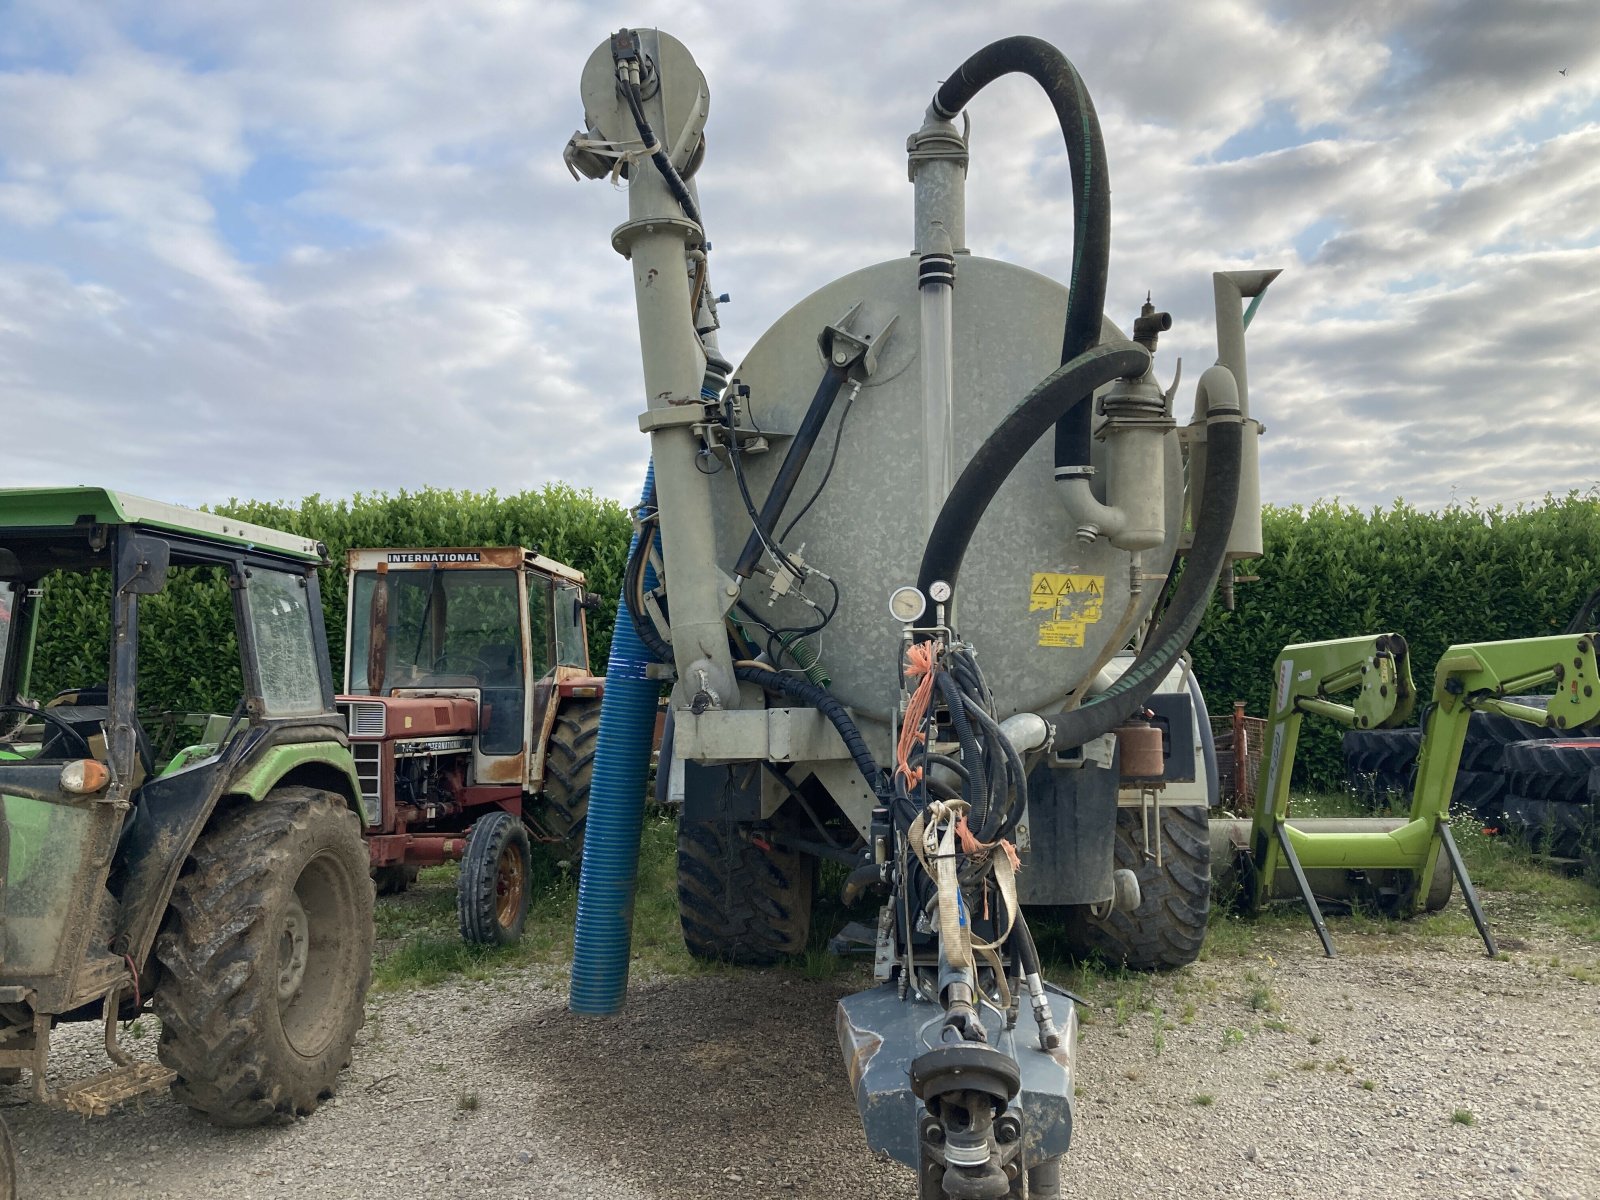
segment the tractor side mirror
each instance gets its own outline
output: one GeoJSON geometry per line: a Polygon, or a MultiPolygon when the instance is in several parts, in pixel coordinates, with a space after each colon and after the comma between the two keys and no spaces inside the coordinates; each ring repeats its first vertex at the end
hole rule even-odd
{"type": "Polygon", "coordinates": [[[165,588],[170,562],[170,544],[164,539],[143,535],[123,535],[118,544],[117,572],[122,593],[141,595],[157,594],[165,588]]]}
{"type": "Polygon", "coordinates": [[[376,695],[381,694],[386,674],[389,595],[389,582],[387,576],[387,564],[380,563],[377,570],[369,610],[369,650],[366,668],[367,694],[376,695]]]}
{"type": "Polygon", "coordinates": [[[582,609],[589,611],[599,611],[603,603],[601,595],[596,592],[590,591],[583,594],[582,609]]]}

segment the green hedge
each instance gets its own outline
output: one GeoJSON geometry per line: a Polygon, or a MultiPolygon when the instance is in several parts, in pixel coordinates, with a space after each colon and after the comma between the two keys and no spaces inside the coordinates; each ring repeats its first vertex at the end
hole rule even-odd
{"type": "MultiPolygon", "coordinates": [[[[591,665],[603,672],[631,526],[630,518],[621,505],[560,483],[510,496],[431,489],[334,501],[313,495],[294,505],[236,500],[216,507],[215,512],[324,541],[333,565],[320,572],[334,678],[342,677],[346,587],[343,568],[345,550],[355,547],[522,545],[584,571],[589,588],[605,598],[599,611],[589,615],[591,665]]],[[[230,598],[220,580],[189,571],[175,571],[167,589],[141,601],[141,710],[230,710],[241,691],[230,598]]],[[[40,696],[105,680],[108,660],[109,580],[102,576],[53,576],[48,583],[33,689],[40,696]]]]}
{"type": "MultiPolygon", "coordinates": [[[[1193,656],[1212,711],[1221,714],[1242,698],[1252,715],[1268,715],[1272,663],[1285,644],[1395,631],[1408,639],[1418,692],[1430,694],[1437,660],[1451,644],[1545,635],[1560,632],[1585,596],[1600,582],[1600,506],[1595,495],[1571,494],[1530,506],[1481,508],[1477,504],[1424,513],[1404,504],[1367,511],[1331,503],[1270,509],[1264,515],[1265,557],[1242,565],[1261,581],[1239,586],[1236,612],[1226,612],[1215,602],[1194,642],[1193,656]]],[[[1308,786],[1335,786],[1343,779],[1337,727],[1311,718],[1298,758],[1297,781],[1308,786]]]]}
{"type": "MultiPolygon", "coordinates": [[[[1253,715],[1266,714],[1273,661],[1285,644],[1394,630],[1409,639],[1418,688],[1428,690],[1434,665],[1449,644],[1556,633],[1595,583],[1600,553],[1600,506],[1595,496],[1574,494],[1515,509],[1456,507],[1430,514],[1399,503],[1371,512],[1332,503],[1269,509],[1264,518],[1266,557],[1248,567],[1261,581],[1240,586],[1234,613],[1214,604],[1193,646],[1196,666],[1214,712],[1222,714],[1239,698],[1253,715]]],[[[631,525],[622,506],[561,484],[515,495],[432,490],[331,501],[314,495],[295,505],[232,501],[216,511],[325,541],[336,565],[350,546],[526,545],[581,569],[605,603],[590,618],[591,662],[603,670],[631,525]]],[[[229,708],[239,692],[226,590],[184,580],[143,603],[144,661],[148,686],[142,708],[229,708]]],[[[105,679],[107,607],[106,581],[53,580],[34,691],[39,694],[105,679]]],[[[1322,730],[1303,742],[1298,780],[1327,787],[1341,778],[1337,730],[1317,721],[1306,728],[1322,730]]],[[[324,570],[322,584],[336,677],[341,670],[345,590],[342,568],[324,570]]]]}

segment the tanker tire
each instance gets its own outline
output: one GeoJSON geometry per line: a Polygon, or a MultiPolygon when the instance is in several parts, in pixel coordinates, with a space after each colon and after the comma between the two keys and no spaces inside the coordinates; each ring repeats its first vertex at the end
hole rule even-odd
{"type": "Polygon", "coordinates": [[[717,821],[679,820],[677,874],[680,920],[686,947],[694,958],[746,966],[768,966],[804,951],[809,934],[816,875],[816,858],[774,846],[753,826],[717,821]]]}
{"type": "Polygon", "coordinates": [[[162,1028],[158,1051],[161,1062],[178,1074],[171,1088],[175,1098],[219,1126],[246,1127],[308,1115],[333,1093],[364,1019],[374,943],[373,888],[358,819],[340,796],[308,788],[288,786],[220,815],[197,841],[177,882],[155,950],[164,974],[152,1000],[162,1028]]]}
{"type": "Polygon", "coordinates": [[[1145,971],[1174,969],[1195,961],[1201,948],[1209,915],[1211,888],[1211,856],[1207,810],[1199,805],[1162,808],[1162,867],[1145,855],[1142,814],[1139,808],[1118,808],[1115,843],[1115,868],[1133,870],[1139,881],[1142,903],[1131,913],[1114,910],[1101,919],[1092,918],[1086,906],[1074,906],[1067,912],[1066,935],[1075,956],[1100,958],[1110,966],[1145,971]]]}
{"type": "Polygon", "coordinates": [[[563,856],[576,878],[581,865],[601,710],[600,700],[567,703],[558,712],[546,749],[544,792],[544,819],[551,832],[561,837],[563,856]]]}
{"type": "Polygon", "coordinates": [[[531,893],[531,848],[528,832],[521,819],[500,808],[486,813],[473,824],[461,864],[457,887],[458,923],[462,939],[470,945],[509,946],[521,940],[531,893]]]}

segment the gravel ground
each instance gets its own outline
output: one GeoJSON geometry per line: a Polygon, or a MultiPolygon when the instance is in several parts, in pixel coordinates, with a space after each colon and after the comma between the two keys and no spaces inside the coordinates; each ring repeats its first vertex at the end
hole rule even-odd
{"type": "MultiPolygon", "coordinates": [[[[377,999],[337,1101],[293,1127],[242,1132],[212,1130],[163,1096],[94,1123],[22,1103],[22,1088],[0,1088],[20,1156],[23,1200],[171,1197],[435,1197],[660,1200],[771,1196],[843,1200],[913,1196],[911,1174],[866,1152],[833,1039],[833,1001],[859,981],[808,982],[791,973],[716,973],[636,984],[624,1019],[579,1021],[565,1013],[561,978],[526,970],[377,999]]],[[[1069,1195],[1085,1197],[1553,1197],[1600,1196],[1600,985],[1599,947],[1545,939],[1492,963],[1468,939],[1341,939],[1342,959],[1321,960],[1310,936],[1269,938],[1249,959],[1219,958],[1157,980],[1106,981],[1096,989],[1081,1051],[1078,1139],[1068,1162],[1069,1195]]],[[[64,1030],[54,1064],[66,1077],[98,1069],[96,1028],[64,1030]]],[[[154,1053],[148,1017],[130,1047],[154,1053]]]]}

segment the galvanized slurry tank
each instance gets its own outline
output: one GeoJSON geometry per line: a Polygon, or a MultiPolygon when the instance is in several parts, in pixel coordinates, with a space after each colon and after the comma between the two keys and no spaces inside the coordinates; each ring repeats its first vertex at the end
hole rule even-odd
{"type": "MultiPolygon", "coordinates": [[[[845,902],[885,892],[874,944],[878,987],[840,1002],[840,1043],[871,1145],[919,1170],[924,1196],[1059,1196],[1059,1160],[1071,1141],[1076,1010],[1067,995],[1047,991],[1023,904],[1075,905],[1074,943],[1144,967],[1191,961],[1204,931],[1209,875],[1203,699],[1182,655],[1219,576],[1260,550],[1255,423],[1247,418],[1242,299],[1261,295],[1276,271],[1216,275],[1219,363],[1199,374],[1193,420],[1181,431],[1152,360],[1170,318],[1145,302],[1127,339],[1102,316],[1109,249],[1109,192],[1098,123],[1081,78],[1058,50],[1029,37],[995,42],[947,77],[907,145],[915,194],[912,252],[827,283],[786,313],[735,368],[717,348],[718,304],[694,177],[704,155],[710,90],[683,46],[660,32],[622,30],[594,52],[582,73],[585,123],[564,156],[574,175],[628,179],[629,218],[611,237],[634,274],[655,489],[646,488],[623,590],[613,670],[637,679],[650,655],[674,685],[656,792],[680,806],[678,892],[685,942],[697,956],[763,964],[806,948],[819,859],[846,864],[845,902]],[[968,252],[963,201],[968,145],[955,120],[986,83],[1015,70],[1032,76],[1057,110],[1071,166],[1074,243],[1072,286],[968,252]],[[1166,590],[1180,547],[1189,556],[1181,584],[1166,590]],[[1017,1019],[1025,996],[1037,1031],[1017,1019]]],[[[572,997],[575,1012],[615,1012],[624,986],[648,688],[607,689],[580,895],[572,997]]]]}
{"type": "MultiPolygon", "coordinates": [[[[853,326],[888,330],[875,367],[851,405],[831,477],[786,541],[839,583],[839,613],[817,639],[819,655],[839,699],[852,709],[879,754],[887,753],[889,711],[898,703],[899,624],[889,611],[892,590],[914,582],[932,521],[922,487],[928,464],[917,258],[879,263],[826,285],[791,309],[756,343],[733,377],[750,388],[749,415],[762,430],[795,430],[824,367],[817,335],[859,304],[853,326]]],[[[1103,540],[1080,542],[1053,475],[1052,448],[1048,438],[1035,445],[989,506],[964,564],[957,622],[972,634],[1002,716],[1057,708],[1105,648],[1129,608],[1130,554],[1103,540]]],[[[1067,290],[1049,278],[1004,262],[958,253],[953,287],[951,448],[956,472],[1023,394],[1058,365],[1067,290]]],[[[1165,533],[1150,563],[1171,561],[1180,522],[1183,483],[1176,430],[1162,444],[1165,533]]],[[[714,511],[717,562],[737,558],[751,527],[736,488],[722,490],[714,511]]],[[[827,464],[836,417],[795,488],[795,509],[814,492],[827,464]]],[[[777,442],[772,452],[746,458],[751,491],[765,495],[785,448],[777,442]]],[[[758,576],[743,583],[742,596],[759,611],[766,606],[767,578],[758,576]]],[[[1136,600],[1136,620],[1146,616],[1159,591],[1147,587],[1136,600]]],[[[1095,442],[1096,482],[1106,480],[1104,443],[1095,442]]]]}

